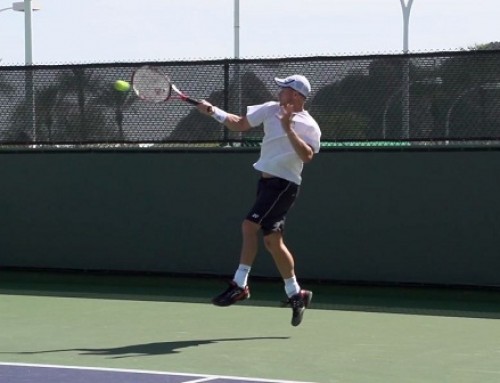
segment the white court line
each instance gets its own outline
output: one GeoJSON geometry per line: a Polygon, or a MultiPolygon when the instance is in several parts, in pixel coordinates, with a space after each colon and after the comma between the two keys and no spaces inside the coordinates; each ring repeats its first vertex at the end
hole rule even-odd
{"type": "Polygon", "coordinates": [[[185,382],[186,383],[196,383],[219,379],[224,379],[240,381],[265,382],[268,383],[315,383],[313,382],[281,380],[276,380],[256,378],[250,378],[229,376],[217,375],[208,375],[184,373],[159,371],[140,370],[130,369],[103,368],[97,367],[68,366],[47,364],[12,363],[4,362],[0,362],[0,366],[9,366],[28,367],[47,368],[68,369],[81,370],[98,371],[117,372],[158,375],[171,375],[191,377],[197,377],[201,379],[185,382]]]}
{"type": "Polygon", "coordinates": [[[207,377],[209,378],[204,378],[190,381],[182,382],[185,383],[198,383],[211,381],[216,379],[218,378],[211,377],[207,377]]]}

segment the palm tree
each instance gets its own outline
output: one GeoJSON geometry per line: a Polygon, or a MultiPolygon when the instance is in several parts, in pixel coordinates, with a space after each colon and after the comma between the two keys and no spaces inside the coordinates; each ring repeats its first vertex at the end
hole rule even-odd
{"type": "Polygon", "coordinates": [[[114,89],[110,88],[106,88],[101,91],[99,96],[95,99],[94,104],[104,106],[110,109],[114,112],[114,119],[118,129],[120,142],[125,140],[124,125],[124,114],[125,110],[131,108],[138,99],[137,97],[133,97],[131,92],[120,92],[114,89]]]}
{"type": "Polygon", "coordinates": [[[60,86],[59,95],[61,103],[63,99],[65,104],[73,106],[68,108],[68,112],[65,117],[66,130],[69,130],[69,136],[80,141],[89,139],[92,134],[95,136],[104,131],[104,117],[101,110],[93,106],[89,101],[90,97],[98,97],[102,84],[91,69],[83,67],[72,67],[67,72],[60,75],[58,79],[60,86]],[[92,119],[92,125],[90,122],[90,116],[92,119]]]}
{"type": "MultiPolygon", "coordinates": [[[[5,81],[5,76],[2,74],[0,74],[0,94],[8,94],[14,90],[14,88],[6,79],[5,81]]],[[[0,131],[1,133],[4,129],[3,130],[0,126],[0,131]]]]}
{"type": "Polygon", "coordinates": [[[0,75],[0,92],[10,92],[15,89],[13,87],[8,81],[5,80],[3,75],[1,73],[0,75]]]}
{"type": "MultiPolygon", "coordinates": [[[[44,89],[37,91],[35,95],[35,99],[36,111],[35,109],[37,131],[41,134],[43,132],[42,128],[45,128],[47,132],[46,141],[51,142],[53,138],[54,126],[57,119],[56,111],[59,104],[60,106],[59,96],[59,85],[52,85],[44,89]]],[[[39,141],[44,141],[43,137],[39,137],[39,141]]]]}

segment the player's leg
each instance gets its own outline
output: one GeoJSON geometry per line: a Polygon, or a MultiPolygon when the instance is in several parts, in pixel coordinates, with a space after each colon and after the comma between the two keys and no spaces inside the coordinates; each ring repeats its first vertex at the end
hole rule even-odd
{"type": "MultiPolygon", "coordinates": [[[[272,256],[275,263],[281,275],[284,280],[291,278],[295,276],[294,267],[294,259],[292,255],[284,243],[282,234],[279,230],[278,232],[271,232],[264,236],[264,244],[266,248],[272,256]]],[[[299,291],[295,291],[296,294],[299,291]]]]}
{"type": "Polygon", "coordinates": [[[240,256],[240,264],[234,275],[233,279],[225,291],[212,299],[212,304],[219,306],[229,306],[239,301],[247,299],[250,297],[250,291],[248,285],[248,277],[258,250],[258,238],[260,227],[260,225],[245,219],[242,224],[242,246],[240,256]]]}
{"type": "Polygon", "coordinates": [[[258,248],[259,233],[261,228],[259,224],[245,219],[242,224],[242,244],[240,256],[240,264],[246,265],[251,268],[255,260],[257,254],[258,248]]]}
{"type": "Polygon", "coordinates": [[[240,256],[240,262],[238,268],[235,273],[233,279],[226,290],[211,300],[213,304],[219,306],[229,306],[239,301],[250,298],[250,291],[248,285],[248,277],[257,254],[258,248],[258,241],[259,231],[261,227],[257,219],[259,215],[255,211],[261,211],[266,203],[262,201],[264,195],[263,190],[263,183],[259,181],[257,192],[257,198],[254,205],[243,222],[241,227],[242,233],[242,244],[240,256]]]}
{"type": "Polygon", "coordinates": [[[287,303],[292,307],[292,319],[291,323],[293,326],[297,326],[301,323],[305,309],[308,307],[312,299],[313,292],[301,289],[296,278],[294,268],[294,260],[293,256],[283,241],[283,236],[281,232],[272,232],[269,234],[264,236],[264,241],[266,248],[271,254],[278,269],[285,283],[285,291],[288,297],[287,303]]]}

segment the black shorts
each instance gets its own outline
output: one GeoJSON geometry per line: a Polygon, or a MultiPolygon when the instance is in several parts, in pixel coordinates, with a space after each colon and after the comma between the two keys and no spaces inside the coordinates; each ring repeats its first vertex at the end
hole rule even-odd
{"type": "Polygon", "coordinates": [[[286,214],[293,205],[298,194],[300,187],[296,184],[287,180],[276,177],[272,178],[260,178],[257,190],[257,197],[254,205],[246,217],[246,219],[260,225],[264,235],[268,235],[274,232],[284,232],[286,214]]]}

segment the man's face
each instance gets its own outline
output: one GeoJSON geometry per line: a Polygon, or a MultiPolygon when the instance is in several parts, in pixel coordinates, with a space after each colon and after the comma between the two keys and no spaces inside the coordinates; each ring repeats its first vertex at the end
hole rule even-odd
{"type": "Polygon", "coordinates": [[[284,106],[284,105],[293,103],[296,96],[297,97],[298,96],[297,92],[291,88],[288,88],[284,87],[279,91],[278,96],[279,101],[280,105],[284,106]]]}

